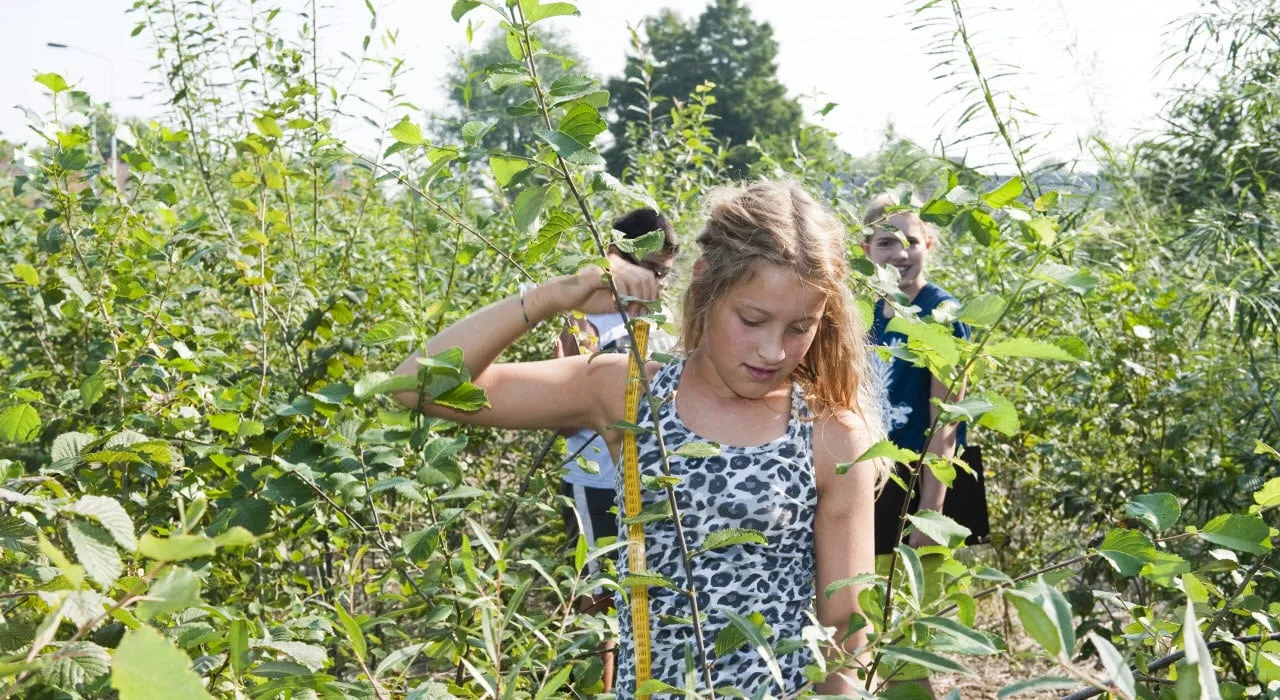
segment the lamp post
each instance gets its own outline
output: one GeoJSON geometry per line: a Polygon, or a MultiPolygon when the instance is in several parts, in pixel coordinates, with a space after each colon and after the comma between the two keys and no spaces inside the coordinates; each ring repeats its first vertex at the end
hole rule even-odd
{"type": "MultiPolygon", "coordinates": [[[[100,53],[72,45],[59,42],[46,42],[46,46],[50,48],[70,50],[80,52],[102,60],[107,64],[109,83],[109,105],[114,108],[115,104],[114,77],[114,67],[110,58],[100,53]]],[[[112,170],[113,182],[118,179],[117,144],[114,124],[108,124],[110,135],[110,159],[112,170]]]]}

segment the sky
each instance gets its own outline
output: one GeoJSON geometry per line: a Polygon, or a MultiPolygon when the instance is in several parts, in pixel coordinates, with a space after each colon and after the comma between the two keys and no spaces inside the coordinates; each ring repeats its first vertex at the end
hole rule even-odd
{"type": "MultiPolygon", "coordinates": [[[[1160,61],[1171,41],[1170,24],[1198,8],[1195,0],[1006,0],[1007,5],[993,7],[965,2],[969,27],[989,73],[1008,73],[994,85],[1018,97],[1020,107],[1034,113],[1020,117],[1024,132],[1036,135],[1033,159],[1088,159],[1088,138],[1097,134],[1122,144],[1156,125],[1170,80],[1160,61]]],[[[954,81],[936,80],[929,30],[911,26],[921,20],[910,11],[919,0],[745,0],[756,18],[771,23],[779,44],[778,75],[792,96],[800,96],[810,115],[829,101],[838,105],[819,122],[837,132],[840,145],[855,155],[874,151],[887,125],[936,152],[941,141],[952,145],[975,128],[956,129],[962,99],[946,90],[954,81]]],[[[32,138],[19,104],[45,113],[49,103],[46,90],[31,79],[39,72],[57,72],[75,86],[116,105],[117,114],[149,118],[162,116],[164,91],[151,67],[157,60],[146,34],[129,37],[140,18],[124,0],[0,0],[6,17],[0,39],[0,138],[22,142],[32,138]],[[72,48],[50,48],[48,42],[63,43],[72,48]]],[[[442,78],[465,45],[465,26],[449,19],[450,0],[371,0],[378,13],[373,50],[403,58],[408,69],[399,86],[410,103],[428,111],[446,104],[442,78]],[[394,47],[382,47],[382,31],[400,30],[394,47]]],[[[552,19],[577,47],[594,75],[605,77],[621,73],[629,43],[628,26],[669,7],[688,19],[698,16],[707,0],[579,0],[582,16],[552,19]]],[[[344,65],[343,53],[356,54],[370,24],[364,0],[321,0],[320,45],[323,59],[333,66],[344,65]]],[[[964,150],[970,164],[1001,164],[1004,151],[990,138],[965,141],[964,150]]],[[[354,120],[339,126],[339,134],[360,148],[373,148],[376,130],[354,120]]],[[[496,24],[479,9],[467,17],[485,22],[476,29],[480,38],[496,24]]],[[[295,0],[281,4],[305,8],[308,3],[295,0]]]]}

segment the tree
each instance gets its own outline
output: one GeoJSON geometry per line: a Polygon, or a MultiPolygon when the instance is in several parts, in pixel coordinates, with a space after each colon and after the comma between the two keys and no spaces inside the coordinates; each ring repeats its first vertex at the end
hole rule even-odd
{"type": "MultiPolygon", "coordinates": [[[[503,30],[492,33],[477,51],[459,55],[458,61],[446,77],[445,84],[452,108],[436,122],[433,131],[442,140],[460,143],[462,126],[469,121],[487,121],[494,125],[480,138],[480,145],[485,148],[520,153],[534,138],[534,130],[544,127],[536,113],[514,116],[509,112],[534,98],[531,89],[523,85],[513,85],[497,93],[485,84],[485,67],[514,61],[508,42],[508,33],[503,30]]],[[[548,54],[539,56],[536,63],[540,79],[546,86],[567,73],[566,65],[575,66],[577,74],[590,72],[577,52],[562,34],[546,28],[539,43],[548,54]]]]}
{"type": "Polygon", "coordinates": [[[728,147],[741,146],[754,137],[764,141],[794,137],[802,124],[802,110],[778,80],[776,60],[778,47],[769,23],[756,21],[740,0],[715,0],[694,23],[687,23],[669,9],[644,21],[648,55],[629,55],[623,75],[609,82],[615,113],[611,128],[616,143],[610,154],[611,166],[618,170],[633,142],[626,125],[649,117],[651,97],[657,105],[675,100],[685,101],[702,82],[714,82],[716,101],[712,111],[717,118],[711,123],[712,134],[728,147]],[[651,61],[654,69],[646,90],[645,85],[645,60],[651,61]]]}

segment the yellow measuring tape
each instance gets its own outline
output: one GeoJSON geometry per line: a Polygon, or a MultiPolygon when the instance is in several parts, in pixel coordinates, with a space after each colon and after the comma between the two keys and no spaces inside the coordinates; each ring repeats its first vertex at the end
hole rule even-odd
{"type": "MultiPolygon", "coordinates": [[[[635,665],[635,678],[637,687],[651,678],[651,649],[649,600],[647,586],[642,584],[631,587],[630,608],[634,641],[635,665]]],[[[638,409],[647,377],[642,363],[637,363],[636,356],[646,357],[649,325],[642,321],[637,321],[632,324],[638,353],[629,353],[627,381],[625,399],[625,421],[635,424],[638,417],[638,409]]],[[[642,507],[636,433],[629,431],[623,433],[622,449],[624,485],[625,515],[629,518],[639,515],[642,507]]],[[[628,524],[628,553],[629,571],[634,574],[644,573],[647,569],[643,525],[639,523],[628,524]]],[[[638,700],[648,700],[649,695],[640,695],[638,700]]]]}

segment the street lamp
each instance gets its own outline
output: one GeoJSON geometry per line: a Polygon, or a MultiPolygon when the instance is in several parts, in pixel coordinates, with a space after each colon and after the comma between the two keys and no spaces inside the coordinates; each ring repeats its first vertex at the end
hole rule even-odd
{"type": "MultiPolygon", "coordinates": [[[[109,103],[114,109],[115,103],[114,78],[114,67],[110,58],[100,53],[79,47],[59,42],[46,42],[46,46],[50,48],[63,49],[80,52],[100,59],[106,62],[109,80],[109,103]]],[[[112,170],[113,181],[118,181],[117,144],[114,124],[109,124],[110,138],[110,159],[112,170]]]]}

